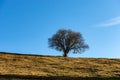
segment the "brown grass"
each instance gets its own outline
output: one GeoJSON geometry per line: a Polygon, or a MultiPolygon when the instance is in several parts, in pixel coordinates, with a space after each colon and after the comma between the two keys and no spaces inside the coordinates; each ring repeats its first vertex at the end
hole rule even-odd
{"type": "Polygon", "coordinates": [[[48,76],[46,77],[55,76],[62,76],[79,77],[120,77],[120,59],[116,59],[98,58],[71,58],[57,57],[43,56],[25,55],[10,54],[6,53],[0,53],[0,74],[3,75],[24,75],[41,76],[48,76]]]}

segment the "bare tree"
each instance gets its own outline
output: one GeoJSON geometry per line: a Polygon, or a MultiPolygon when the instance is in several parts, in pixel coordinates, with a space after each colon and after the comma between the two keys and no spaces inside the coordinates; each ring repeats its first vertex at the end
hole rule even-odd
{"type": "Polygon", "coordinates": [[[80,53],[86,51],[84,50],[90,47],[88,45],[84,43],[84,40],[82,36],[79,32],[75,32],[71,30],[59,29],[61,30],[58,30],[56,34],[55,34],[50,38],[48,39],[49,47],[52,48],[53,48],[59,51],[63,51],[63,56],[66,57],[67,57],[68,53],[71,51],[73,51],[73,53],[80,53]]]}

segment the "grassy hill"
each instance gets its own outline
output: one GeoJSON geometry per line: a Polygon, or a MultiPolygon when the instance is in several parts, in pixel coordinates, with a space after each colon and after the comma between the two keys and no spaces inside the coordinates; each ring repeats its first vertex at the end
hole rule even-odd
{"type": "MultiPolygon", "coordinates": [[[[16,54],[0,52],[0,80],[5,80],[9,78],[10,79],[11,77],[11,80],[27,80],[45,80],[45,77],[48,78],[50,79],[48,80],[53,80],[57,79],[62,80],[80,80],[84,80],[88,78],[91,80],[97,80],[92,78],[117,78],[116,80],[119,78],[120,78],[120,59],[116,59],[98,58],[67,58],[61,57],[47,56],[29,55],[16,54]],[[42,79],[43,77],[44,79],[42,79]],[[52,78],[56,78],[54,79],[52,78]]],[[[114,79],[110,79],[112,80],[114,79]]]]}

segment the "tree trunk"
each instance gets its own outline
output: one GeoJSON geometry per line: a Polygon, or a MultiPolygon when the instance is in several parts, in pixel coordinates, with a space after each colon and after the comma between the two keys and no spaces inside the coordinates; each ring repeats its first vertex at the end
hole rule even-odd
{"type": "Polygon", "coordinates": [[[63,57],[67,57],[67,53],[65,52],[64,51],[63,57]]]}

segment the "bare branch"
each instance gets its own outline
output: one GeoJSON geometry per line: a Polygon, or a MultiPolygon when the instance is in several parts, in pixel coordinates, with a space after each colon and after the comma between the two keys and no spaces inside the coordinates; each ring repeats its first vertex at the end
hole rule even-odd
{"type": "Polygon", "coordinates": [[[88,48],[90,47],[88,45],[84,43],[84,40],[82,36],[79,32],[74,32],[71,30],[59,29],[61,30],[58,30],[56,34],[55,34],[50,38],[48,39],[49,45],[49,47],[53,48],[59,51],[63,51],[64,53],[64,57],[66,57],[69,52],[73,50],[73,53],[79,53],[83,52],[88,48]]]}

